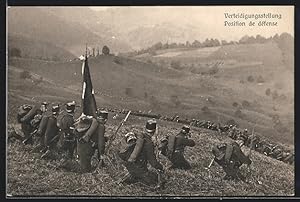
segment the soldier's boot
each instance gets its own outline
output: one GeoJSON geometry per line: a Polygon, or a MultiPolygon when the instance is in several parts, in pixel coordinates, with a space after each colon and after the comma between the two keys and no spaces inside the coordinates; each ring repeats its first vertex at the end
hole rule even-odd
{"type": "Polygon", "coordinates": [[[122,178],[118,183],[119,184],[129,185],[134,183],[138,182],[137,178],[136,178],[132,175],[128,173],[126,174],[128,175],[124,175],[126,176],[122,178]]]}
{"type": "Polygon", "coordinates": [[[77,151],[79,155],[79,161],[81,173],[91,172],[92,171],[91,160],[93,153],[94,150],[93,149],[90,143],[84,143],[78,142],[77,147],[77,151]]]}

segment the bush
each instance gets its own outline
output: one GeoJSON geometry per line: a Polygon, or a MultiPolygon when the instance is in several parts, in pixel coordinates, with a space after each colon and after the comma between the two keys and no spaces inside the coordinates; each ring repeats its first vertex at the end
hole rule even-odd
{"type": "Polygon", "coordinates": [[[102,54],[105,55],[109,55],[110,51],[110,50],[106,45],[104,46],[103,46],[102,50],[102,54]]]}
{"type": "Polygon", "coordinates": [[[248,101],[244,100],[242,103],[242,106],[245,107],[250,107],[250,103],[248,101]]]}
{"type": "Polygon", "coordinates": [[[265,93],[268,97],[269,96],[271,95],[271,91],[269,87],[268,89],[266,89],[265,93]]]}
{"type": "Polygon", "coordinates": [[[254,81],[254,77],[251,75],[247,77],[247,81],[249,82],[253,82],[254,81]]]}
{"type": "Polygon", "coordinates": [[[175,69],[180,70],[184,68],[181,66],[179,61],[172,61],[170,65],[173,69],[175,69]]]}
{"type": "Polygon", "coordinates": [[[30,73],[27,71],[25,70],[20,73],[20,78],[23,79],[30,79],[31,77],[30,73]]]}
{"type": "Polygon", "coordinates": [[[239,104],[236,102],[235,102],[231,105],[234,107],[238,107],[239,104]]]}

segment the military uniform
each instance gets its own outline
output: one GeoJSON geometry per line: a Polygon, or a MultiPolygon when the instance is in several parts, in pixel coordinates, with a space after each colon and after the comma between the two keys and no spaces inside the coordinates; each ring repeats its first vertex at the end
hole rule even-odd
{"type": "MultiPolygon", "coordinates": [[[[239,169],[242,164],[251,164],[251,160],[241,151],[241,144],[240,146],[237,142],[233,142],[228,144],[227,143],[223,143],[215,146],[213,147],[212,151],[215,157],[214,160],[222,167],[226,174],[227,175],[223,178],[226,179],[239,179],[243,180],[246,178],[241,174],[239,169]]],[[[243,145],[245,140],[241,140],[243,145]]]]}
{"type": "Polygon", "coordinates": [[[106,140],[104,135],[105,135],[105,124],[107,120],[108,114],[106,111],[101,111],[97,114],[98,118],[97,119],[92,117],[82,117],[79,123],[75,124],[76,132],[78,137],[77,146],[77,150],[79,157],[81,172],[90,172],[92,168],[91,165],[91,159],[94,154],[97,148],[98,153],[97,153],[99,161],[103,166],[103,157],[105,149],[105,144],[106,140]]]}
{"type": "Polygon", "coordinates": [[[59,140],[58,144],[60,149],[65,155],[64,157],[66,161],[73,158],[74,151],[76,146],[76,140],[74,132],[74,117],[75,105],[75,101],[71,102],[66,103],[66,110],[59,115],[58,118],[57,125],[59,129],[59,140]]]}
{"type": "Polygon", "coordinates": [[[170,136],[166,139],[168,140],[163,140],[160,145],[160,149],[162,154],[168,157],[168,159],[172,162],[172,166],[169,168],[189,169],[191,169],[191,165],[189,163],[184,157],[184,150],[186,146],[190,146],[191,147],[195,146],[195,142],[187,137],[187,134],[188,136],[190,130],[189,126],[183,126],[181,131],[180,132],[180,133],[175,136],[170,136]]]}
{"type": "Polygon", "coordinates": [[[19,110],[19,112],[17,118],[18,122],[21,123],[21,129],[24,134],[24,139],[27,140],[26,143],[33,144],[33,139],[31,135],[37,127],[39,123],[39,120],[41,120],[41,116],[46,110],[47,103],[45,102],[44,102],[40,105],[22,105],[19,110]]]}
{"type": "Polygon", "coordinates": [[[136,142],[140,142],[135,147],[127,161],[123,162],[128,171],[130,175],[122,181],[124,182],[122,183],[129,184],[137,182],[141,182],[149,186],[156,185],[160,183],[160,174],[155,173],[148,170],[147,166],[148,162],[151,166],[159,171],[159,173],[163,172],[163,166],[158,162],[154,153],[154,145],[150,137],[154,134],[156,127],[156,122],[149,120],[146,124],[146,132],[143,133],[137,136],[136,142]]]}
{"type": "Polygon", "coordinates": [[[57,145],[59,138],[59,133],[58,135],[59,129],[57,126],[57,117],[59,113],[60,107],[58,104],[52,106],[52,115],[51,115],[47,118],[47,122],[44,130],[45,130],[44,134],[41,141],[44,140],[44,145],[43,143],[44,149],[41,151],[44,152],[41,157],[42,158],[49,157],[49,154],[51,157],[54,151],[55,153],[55,149],[57,145]]]}

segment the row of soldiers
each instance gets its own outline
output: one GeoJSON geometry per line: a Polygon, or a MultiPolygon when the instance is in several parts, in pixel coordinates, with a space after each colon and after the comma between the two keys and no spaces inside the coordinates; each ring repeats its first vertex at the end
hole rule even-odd
{"type": "MultiPolygon", "coordinates": [[[[91,172],[92,168],[91,161],[92,157],[96,152],[99,167],[105,166],[105,160],[108,148],[111,143],[111,138],[105,135],[105,127],[108,117],[108,112],[103,110],[97,110],[96,117],[88,116],[83,114],[77,119],[74,118],[75,108],[75,101],[65,103],[65,109],[62,111],[60,106],[55,104],[51,106],[51,112],[48,112],[48,103],[44,102],[39,105],[22,105],[19,109],[17,119],[21,126],[24,135],[23,144],[34,144],[34,139],[38,139],[38,144],[32,151],[42,153],[41,158],[45,158],[50,156],[56,152],[62,154],[63,162],[61,168],[68,168],[67,164],[74,161],[78,156],[79,168],[79,172],[91,172]]],[[[129,173],[120,181],[124,184],[129,184],[139,182],[150,186],[155,184],[159,187],[163,187],[165,183],[163,174],[166,169],[183,169],[187,170],[192,168],[189,162],[185,159],[184,155],[185,147],[193,147],[197,144],[190,138],[190,125],[183,125],[178,134],[170,134],[157,141],[153,141],[157,126],[156,119],[151,119],[146,122],[144,131],[126,133],[117,145],[117,154],[122,160],[124,165],[129,173]],[[165,168],[158,160],[159,155],[165,155],[172,164],[169,168],[165,168]],[[149,163],[156,171],[155,173],[147,168],[149,163]]],[[[243,153],[241,148],[247,141],[243,136],[239,136],[235,142],[218,144],[212,147],[213,161],[222,166],[226,174],[224,179],[245,179],[238,170],[242,164],[251,164],[250,158],[243,153]]]]}
{"type": "MultiPolygon", "coordinates": [[[[194,127],[205,128],[211,130],[218,131],[218,134],[229,137],[235,140],[242,135],[246,137],[247,139],[245,146],[250,147],[250,142],[254,141],[253,148],[254,150],[265,155],[284,162],[286,163],[293,164],[294,162],[294,152],[279,145],[275,143],[271,143],[269,140],[263,139],[257,134],[252,135],[247,129],[242,129],[233,124],[227,124],[223,125],[220,123],[215,123],[208,120],[187,119],[180,119],[178,115],[170,116],[164,116],[160,114],[155,114],[151,111],[147,112],[145,111],[137,110],[131,113],[134,115],[158,119],[166,121],[170,121],[189,125],[194,127]]],[[[122,109],[118,109],[108,108],[107,111],[126,114],[130,110],[122,109]]]]}

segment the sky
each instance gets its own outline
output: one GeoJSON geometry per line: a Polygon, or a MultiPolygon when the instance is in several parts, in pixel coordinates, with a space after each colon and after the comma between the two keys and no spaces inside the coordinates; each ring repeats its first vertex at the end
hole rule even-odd
{"type": "MultiPolygon", "coordinates": [[[[118,7],[131,12],[142,11],[146,13],[152,13],[153,24],[160,22],[165,19],[172,20],[178,24],[191,24],[208,33],[207,35],[221,39],[227,39],[236,40],[245,35],[255,35],[259,34],[266,37],[272,36],[276,33],[286,32],[294,35],[294,6],[144,6],[142,7],[118,7]],[[275,18],[246,19],[240,18],[225,18],[226,13],[230,15],[233,14],[242,14],[251,15],[260,14],[258,15],[266,14],[277,15],[281,19],[275,18]],[[278,24],[271,26],[258,26],[259,21],[265,21],[278,24]],[[235,24],[235,21],[244,22],[246,26],[227,26],[231,23],[235,24]],[[256,22],[254,26],[249,26],[250,21],[256,22]],[[225,27],[225,21],[227,22],[225,27]]],[[[90,9],[109,12],[112,7],[90,7],[90,9]]]]}

